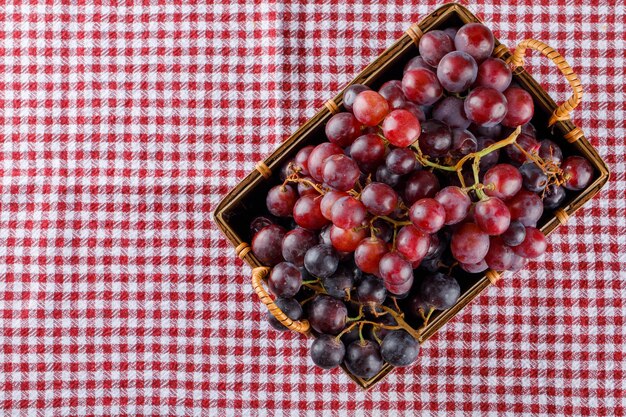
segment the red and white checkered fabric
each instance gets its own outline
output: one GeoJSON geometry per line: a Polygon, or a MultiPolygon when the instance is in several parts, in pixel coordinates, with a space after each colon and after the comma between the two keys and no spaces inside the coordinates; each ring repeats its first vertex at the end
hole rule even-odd
{"type": "MultiPolygon", "coordinates": [[[[307,341],[299,335],[268,330],[262,306],[251,291],[248,267],[243,265],[212,222],[211,212],[227,191],[406,29],[439,5],[439,1],[347,2],[338,0],[310,2],[222,1],[197,6],[164,0],[124,1],[49,1],[0,4],[0,409],[7,415],[170,415],[253,416],[318,415],[547,416],[621,416],[625,414],[626,176],[624,57],[626,11],[622,1],[525,0],[508,7],[495,0],[481,0],[470,6],[508,46],[531,36],[556,47],[569,59],[585,85],[585,99],[574,118],[613,170],[611,180],[602,193],[550,237],[550,253],[520,273],[491,288],[425,345],[417,365],[396,371],[366,393],[339,370],[329,372],[316,369],[307,356],[307,341]]],[[[536,56],[529,60],[535,74],[559,100],[569,94],[569,86],[545,60],[536,56]]]]}

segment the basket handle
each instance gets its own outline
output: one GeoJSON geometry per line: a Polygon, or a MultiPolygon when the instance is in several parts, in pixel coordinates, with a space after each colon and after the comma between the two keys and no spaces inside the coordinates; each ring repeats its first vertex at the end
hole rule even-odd
{"type": "Polygon", "coordinates": [[[520,42],[513,53],[507,61],[510,64],[515,67],[522,67],[524,63],[523,59],[527,48],[538,51],[554,62],[569,83],[573,90],[573,94],[570,98],[555,109],[547,125],[551,126],[558,121],[570,120],[570,113],[581,101],[583,90],[580,80],[571,67],[559,53],[551,47],[542,42],[530,38],[520,42]]]}
{"type": "Polygon", "coordinates": [[[290,330],[305,334],[310,330],[310,323],[306,320],[294,321],[284,314],[274,302],[265,289],[262,284],[263,279],[269,272],[271,268],[265,267],[257,267],[252,269],[252,285],[255,292],[263,303],[266,305],[270,313],[282,324],[290,330]]]}

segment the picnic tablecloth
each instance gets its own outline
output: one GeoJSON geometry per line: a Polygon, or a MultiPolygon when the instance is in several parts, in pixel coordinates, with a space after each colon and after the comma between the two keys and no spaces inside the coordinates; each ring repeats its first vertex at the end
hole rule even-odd
{"type": "MultiPolygon", "coordinates": [[[[508,47],[532,36],[557,48],[571,63],[585,85],[584,101],[573,116],[613,171],[610,181],[601,193],[551,236],[548,254],[490,288],[424,345],[416,365],[395,371],[367,393],[339,370],[323,371],[312,366],[305,337],[271,330],[250,285],[250,269],[237,258],[210,215],[225,193],[411,25],[443,3],[436,1],[224,1],[202,3],[162,0],[126,1],[28,1],[6,2],[0,8],[0,410],[7,415],[59,416],[114,415],[281,416],[291,415],[554,416],[621,416],[625,414],[626,178],[624,55],[626,13],[623,1],[529,0],[510,2],[479,0],[468,5],[508,47]]],[[[553,66],[537,54],[528,60],[532,72],[559,101],[569,96],[569,87],[553,66]]]]}

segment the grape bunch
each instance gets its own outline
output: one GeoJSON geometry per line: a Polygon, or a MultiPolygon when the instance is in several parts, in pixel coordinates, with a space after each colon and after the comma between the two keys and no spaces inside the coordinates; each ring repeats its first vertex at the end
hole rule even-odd
{"type": "MultiPolygon", "coordinates": [[[[272,268],[267,284],[281,310],[294,321],[307,317],[316,336],[309,352],[315,364],[327,370],[343,364],[356,376],[369,379],[378,373],[385,363],[403,367],[417,360],[420,334],[435,311],[448,309],[456,303],[462,291],[456,276],[482,273],[488,269],[516,271],[545,252],[548,243],[537,225],[545,211],[560,207],[569,193],[585,188],[593,178],[593,168],[582,156],[566,156],[557,144],[541,135],[531,123],[534,113],[533,97],[512,81],[512,72],[504,61],[493,57],[494,35],[483,24],[473,23],[457,28],[425,32],[419,43],[419,55],[407,63],[401,80],[388,80],[377,91],[356,83],[345,90],[342,102],[346,111],[333,115],[325,125],[326,142],[302,148],[281,170],[281,183],[270,188],[265,199],[269,214],[255,218],[251,225],[252,251],[260,262],[272,268]]],[[[281,331],[286,328],[268,313],[269,324],[281,331]]]]}

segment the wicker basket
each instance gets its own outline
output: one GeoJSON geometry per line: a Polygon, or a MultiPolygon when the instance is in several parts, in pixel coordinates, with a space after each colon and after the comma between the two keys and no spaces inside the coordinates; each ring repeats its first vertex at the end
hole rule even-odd
{"type": "MultiPolygon", "coordinates": [[[[563,206],[551,213],[545,213],[539,222],[539,227],[546,236],[562,224],[599,191],[609,178],[608,168],[587,140],[581,129],[574,125],[570,119],[570,113],[578,104],[582,95],[582,88],[579,80],[565,60],[553,49],[539,41],[527,40],[521,42],[513,53],[496,39],[493,55],[507,61],[515,67],[514,80],[532,95],[535,105],[534,125],[558,144],[566,154],[580,154],[591,162],[595,170],[595,179],[585,190],[569,195],[563,206]],[[551,60],[560,70],[573,89],[573,94],[569,100],[558,106],[547,93],[523,67],[523,58],[527,49],[537,50],[551,60]]],[[[343,91],[326,102],[322,109],[301,127],[285,142],[231,191],[221,202],[215,211],[215,219],[219,227],[234,246],[236,254],[253,268],[252,281],[254,289],[261,300],[278,319],[291,330],[308,335],[309,325],[307,321],[292,321],[277,308],[263,286],[263,281],[270,269],[260,264],[251,251],[248,242],[250,238],[248,229],[251,219],[258,214],[258,201],[264,201],[268,189],[279,182],[278,174],[273,174],[302,147],[322,142],[325,137],[323,133],[325,125],[332,115],[342,109],[343,91]]],[[[352,82],[369,85],[375,88],[388,79],[400,78],[404,64],[417,54],[417,45],[423,33],[430,30],[481,21],[460,4],[451,3],[443,6],[409,28],[404,35],[359,74],[352,82]]],[[[495,283],[502,277],[498,271],[488,271],[484,276],[462,283],[462,294],[455,306],[434,316],[423,331],[420,342],[424,342],[486,288],[495,283]]],[[[367,388],[379,381],[393,368],[386,364],[379,374],[367,381],[345,372],[362,387],[367,388]]]]}

